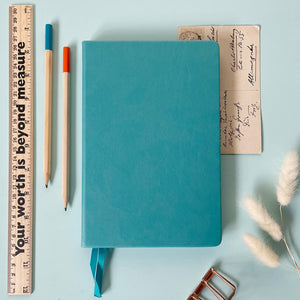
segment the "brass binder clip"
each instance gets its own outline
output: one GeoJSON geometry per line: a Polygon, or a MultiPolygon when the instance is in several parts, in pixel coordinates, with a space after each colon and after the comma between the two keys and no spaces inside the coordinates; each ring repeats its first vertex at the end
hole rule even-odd
{"type": "Polygon", "coordinates": [[[187,300],[203,300],[200,296],[201,293],[205,287],[209,288],[210,291],[215,295],[217,299],[222,300],[231,300],[233,297],[235,293],[236,287],[230,282],[220,274],[216,272],[212,267],[205,275],[202,280],[193,293],[189,296],[187,300]],[[228,285],[230,286],[233,291],[231,295],[227,298],[220,293],[222,292],[219,291],[208,282],[213,278],[214,275],[218,276],[221,279],[228,285]]]}

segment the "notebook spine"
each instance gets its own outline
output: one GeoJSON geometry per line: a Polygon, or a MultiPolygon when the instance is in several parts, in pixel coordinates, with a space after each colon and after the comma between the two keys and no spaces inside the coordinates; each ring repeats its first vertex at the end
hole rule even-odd
{"type": "MultiPolygon", "coordinates": [[[[84,225],[86,221],[84,211],[85,213],[85,196],[86,190],[85,192],[86,187],[85,182],[85,155],[86,151],[85,147],[86,142],[82,142],[82,211],[82,216],[81,221],[82,219],[81,230],[81,246],[85,248],[85,233],[84,229],[85,227],[84,225]]],[[[85,128],[86,120],[85,120],[86,102],[85,104],[86,94],[85,80],[86,74],[85,65],[83,62],[82,67],[82,140],[86,139],[85,138],[85,128]]],[[[85,46],[85,42],[83,42],[82,45],[82,61],[85,62],[86,56],[85,46]]]]}

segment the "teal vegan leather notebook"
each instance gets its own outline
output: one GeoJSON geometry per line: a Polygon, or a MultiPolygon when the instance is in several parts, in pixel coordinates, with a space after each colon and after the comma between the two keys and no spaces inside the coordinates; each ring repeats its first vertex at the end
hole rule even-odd
{"type": "Polygon", "coordinates": [[[221,240],[220,158],[219,97],[219,45],[213,41],[199,41],[137,42],[82,42],[83,60],[82,139],[83,146],[82,156],[82,246],[94,248],[139,247],[173,247],[216,246],[221,240]]]}

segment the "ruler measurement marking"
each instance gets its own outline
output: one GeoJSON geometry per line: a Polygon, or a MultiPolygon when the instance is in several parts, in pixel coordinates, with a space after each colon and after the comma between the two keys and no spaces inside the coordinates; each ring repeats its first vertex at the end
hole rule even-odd
{"type": "Polygon", "coordinates": [[[33,186],[33,101],[32,95],[33,89],[33,82],[32,65],[33,61],[32,44],[32,33],[33,7],[30,5],[13,5],[9,7],[9,123],[9,193],[8,244],[8,294],[30,294],[32,291],[32,212],[33,198],[32,194],[33,186]]]}

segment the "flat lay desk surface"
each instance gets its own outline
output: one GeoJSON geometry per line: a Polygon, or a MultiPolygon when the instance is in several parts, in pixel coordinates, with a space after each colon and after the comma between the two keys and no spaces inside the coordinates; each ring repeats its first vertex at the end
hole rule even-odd
{"type": "MultiPolygon", "coordinates": [[[[278,173],[285,153],[294,148],[300,151],[300,129],[299,125],[300,101],[300,66],[299,51],[300,5],[297,0],[275,1],[239,1],[235,0],[221,1],[157,1],[103,1],[89,0],[83,1],[26,1],[26,4],[35,4],[35,155],[35,185],[34,266],[34,293],[27,299],[81,299],[93,299],[93,282],[89,267],[91,249],[82,249],[80,245],[81,205],[81,40],[177,40],[177,25],[232,24],[261,24],[261,88],[263,135],[263,151],[261,155],[222,156],[223,243],[217,248],[116,249],[112,253],[103,284],[105,299],[146,299],[186,299],[212,264],[239,285],[234,299],[271,300],[285,299],[290,300],[298,299],[300,294],[300,281],[296,274],[280,267],[274,270],[263,266],[257,262],[242,242],[241,235],[245,232],[253,233],[274,245],[257,227],[241,208],[241,201],[246,194],[260,198],[270,207],[275,199],[275,189],[278,173]],[[53,90],[52,181],[45,190],[43,177],[43,123],[44,101],[44,29],[46,23],[52,23],[54,32],[53,55],[53,90]],[[71,46],[71,126],[70,143],[71,147],[70,194],[68,212],[64,211],[61,197],[62,131],[62,46],[71,46]]],[[[20,4],[13,1],[0,1],[0,35],[1,39],[0,54],[0,123],[1,133],[0,166],[0,299],[18,299],[6,296],[7,268],[8,151],[8,4],[20,4]]],[[[297,258],[300,259],[300,193],[298,193],[286,212],[287,234],[297,258]]],[[[281,260],[289,264],[287,255],[282,246],[274,248],[281,256],[281,260]]]]}

